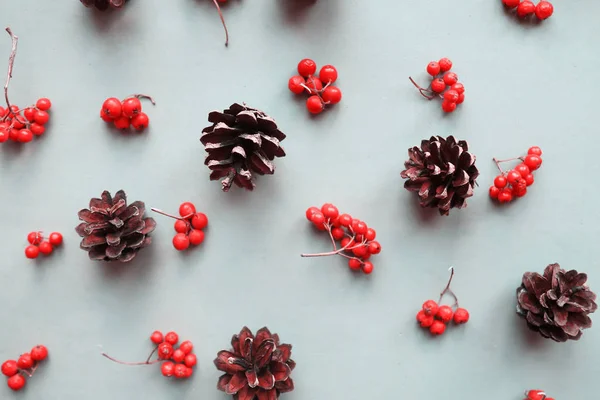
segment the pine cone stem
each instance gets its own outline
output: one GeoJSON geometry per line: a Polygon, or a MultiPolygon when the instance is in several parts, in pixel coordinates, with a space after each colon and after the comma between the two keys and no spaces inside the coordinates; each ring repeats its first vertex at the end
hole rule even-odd
{"type": "Polygon", "coordinates": [[[194,214],[192,213],[183,217],[178,217],[174,215],[167,213],[159,209],[153,208],[151,208],[151,211],[155,212],[162,215],[175,219],[180,220],[186,220],[192,217],[194,214]]]}
{"type": "Polygon", "coordinates": [[[110,356],[106,353],[101,353],[102,356],[116,363],[124,365],[132,366],[147,365],[151,365],[163,361],[159,358],[155,360],[150,360],[157,350],[158,346],[153,350],[148,357],[146,361],[142,362],[127,362],[119,360],[111,356],[110,356]]]}
{"type": "Polygon", "coordinates": [[[216,7],[223,26],[224,28],[226,37],[225,46],[228,46],[229,38],[228,31],[222,12],[218,3],[217,0],[213,0],[213,2],[216,7]]]}
{"type": "Polygon", "coordinates": [[[134,97],[140,99],[145,99],[149,100],[152,104],[152,105],[156,105],[156,103],[152,96],[147,95],[143,94],[133,94],[129,97],[134,97]]]}

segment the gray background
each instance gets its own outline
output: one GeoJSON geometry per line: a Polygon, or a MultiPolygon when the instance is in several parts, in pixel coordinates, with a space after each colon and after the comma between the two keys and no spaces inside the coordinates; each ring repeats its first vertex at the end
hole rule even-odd
{"type": "MultiPolygon", "coordinates": [[[[266,325],[293,346],[295,391],[283,397],[290,400],[385,399],[520,400],[523,389],[542,388],[559,400],[594,398],[599,367],[600,327],[590,328],[579,342],[558,344],[530,333],[514,312],[515,290],[524,271],[540,271],[551,262],[590,273],[590,288],[600,291],[597,212],[598,184],[597,76],[600,2],[556,2],[555,16],[541,24],[521,24],[504,12],[500,0],[396,1],[319,0],[314,6],[291,0],[231,1],[224,11],[232,37],[226,50],[221,25],[211,0],[133,0],[123,11],[100,15],[75,1],[1,0],[0,26],[10,25],[21,40],[10,93],[13,102],[24,107],[43,95],[52,98],[51,126],[43,138],[20,147],[5,143],[1,148],[0,359],[14,358],[40,341],[50,348],[50,359],[19,394],[0,384],[0,398],[39,399],[227,399],[215,389],[218,373],[211,361],[244,324],[255,330],[266,325]],[[183,254],[172,249],[173,221],[156,214],[155,244],[127,266],[91,262],[78,246],[77,212],[106,188],[113,193],[122,187],[133,201],[175,212],[181,201],[191,200],[211,218],[204,246],[183,254]],[[284,143],[288,156],[277,160],[277,174],[259,180],[256,192],[221,193],[219,183],[209,181],[199,137],[209,111],[243,101],[272,115],[288,137],[284,143]],[[481,172],[480,185],[466,210],[453,210],[447,219],[419,209],[415,195],[404,190],[400,176],[408,147],[433,134],[454,135],[469,142],[481,172]],[[342,258],[300,259],[299,252],[329,250],[327,235],[313,232],[303,215],[306,207],[330,201],[373,226],[383,247],[371,276],[351,274],[342,258]],[[158,367],[124,367],[102,359],[98,345],[117,358],[142,361],[152,348],[147,336],[155,329],[178,331],[182,338],[195,341],[199,364],[192,380],[177,382],[162,378],[158,367]],[[344,99],[338,106],[313,119],[287,89],[287,81],[301,57],[338,66],[344,99]],[[517,156],[533,144],[544,149],[544,163],[528,196],[506,207],[495,207],[486,194],[496,172],[490,158],[517,156]],[[467,325],[435,339],[415,325],[414,317],[424,299],[435,298],[445,283],[450,264],[458,271],[453,288],[473,317],[467,325]],[[406,77],[426,83],[425,64],[446,55],[466,88],[466,101],[453,115],[443,115],[439,104],[422,99],[406,77]],[[135,91],[154,95],[158,106],[144,105],[151,120],[147,133],[124,135],[113,131],[97,117],[103,99],[112,96],[123,98],[135,91]],[[33,262],[24,258],[27,232],[38,229],[64,232],[65,246],[51,257],[33,262]]],[[[8,58],[10,40],[4,33],[0,42],[1,59],[8,58]]]]}

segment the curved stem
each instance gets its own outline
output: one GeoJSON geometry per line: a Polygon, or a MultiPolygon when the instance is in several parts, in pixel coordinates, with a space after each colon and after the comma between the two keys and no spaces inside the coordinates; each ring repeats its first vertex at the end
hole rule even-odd
{"type": "Polygon", "coordinates": [[[124,365],[132,366],[147,365],[151,365],[159,362],[163,360],[159,359],[158,359],[151,361],[148,360],[144,362],[127,362],[121,361],[112,357],[105,353],[101,353],[101,355],[110,360],[116,363],[124,365]]]}
{"type": "Polygon", "coordinates": [[[454,267],[450,267],[450,269],[451,273],[448,281],[446,286],[442,292],[441,291],[440,296],[438,302],[439,303],[441,303],[443,297],[446,293],[450,293],[453,297],[455,300],[455,306],[458,307],[458,299],[457,297],[450,288],[450,286],[454,276],[454,267]]]}
{"type": "Polygon", "coordinates": [[[501,173],[505,173],[500,166],[500,163],[508,162],[517,160],[524,161],[524,157],[516,157],[507,159],[501,160],[499,160],[495,158],[492,159],[501,173]]]}
{"type": "Polygon", "coordinates": [[[193,213],[185,216],[183,217],[178,217],[174,215],[167,213],[159,209],[155,208],[151,208],[151,211],[155,212],[168,217],[175,219],[182,220],[186,220],[193,216],[194,215],[193,213]]]}
{"type": "Polygon", "coordinates": [[[217,0],[213,0],[213,2],[216,7],[223,26],[224,28],[226,37],[225,46],[228,46],[229,38],[228,31],[222,12],[218,3],[217,0]]]}
{"type": "Polygon", "coordinates": [[[145,99],[149,100],[152,104],[152,105],[156,105],[156,103],[153,98],[153,97],[148,95],[142,94],[134,94],[130,96],[133,97],[135,97],[139,99],[145,99]]]}
{"type": "Polygon", "coordinates": [[[8,70],[7,75],[6,81],[4,87],[4,91],[5,99],[9,112],[10,113],[6,115],[12,114],[18,119],[12,109],[8,96],[8,90],[10,81],[12,77],[12,73],[17,50],[18,40],[18,36],[14,35],[10,27],[6,27],[6,32],[10,35],[12,42],[11,52],[9,58],[8,70]]]}
{"type": "Polygon", "coordinates": [[[431,90],[423,88],[414,81],[412,77],[409,77],[409,79],[413,84],[419,91],[421,95],[429,100],[431,100],[436,97],[434,96],[436,95],[428,94],[425,93],[432,93],[431,90]]]}

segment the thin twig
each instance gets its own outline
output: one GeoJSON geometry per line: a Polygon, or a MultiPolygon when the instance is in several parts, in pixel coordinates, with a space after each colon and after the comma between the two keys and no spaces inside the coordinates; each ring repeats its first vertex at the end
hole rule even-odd
{"type": "Polygon", "coordinates": [[[138,362],[126,362],[118,360],[112,357],[105,353],[101,353],[101,355],[108,359],[112,361],[120,364],[132,366],[145,365],[151,365],[159,362],[163,360],[157,359],[152,361],[138,362]]]}
{"type": "Polygon", "coordinates": [[[446,286],[442,292],[440,293],[440,297],[438,303],[441,303],[441,301],[443,297],[446,293],[450,292],[453,297],[454,297],[456,306],[458,307],[458,300],[455,294],[451,291],[450,286],[453,279],[454,273],[454,267],[450,267],[451,274],[446,286]]]}
{"type": "Polygon", "coordinates": [[[435,95],[428,95],[425,93],[431,93],[433,92],[429,89],[425,89],[423,88],[414,81],[412,77],[409,77],[409,79],[413,84],[419,91],[421,95],[429,100],[431,100],[435,98],[435,95]]]}
{"type": "Polygon", "coordinates": [[[501,173],[505,173],[505,171],[500,167],[500,163],[508,162],[517,160],[524,161],[524,158],[522,157],[516,157],[507,159],[501,160],[499,160],[495,158],[492,159],[501,173]]]}
{"type": "Polygon", "coordinates": [[[152,105],[156,105],[156,103],[153,98],[153,97],[148,95],[142,94],[134,94],[130,96],[133,97],[135,97],[139,99],[145,99],[149,100],[152,104],[152,105]]]}
{"type": "Polygon", "coordinates": [[[228,46],[229,38],[228,31],[224,18],[217,0],[213,0],[213,4],[214,3],[216,7],[226,34],[226,39],[225,46],[228,46]]]}
{"type": "Polygon", "coordinates": [[[151,208],[151,211],[155,212],[174,219],[182,220],[186,220],[194,215],[193,213],[190,214],[183,217],[178,217],[171,214],[165,212],[159,209],[153,208],[151,208]]]}
{"type": "Polygon", "coordinates": [[[146,363],[149,363],[151,358],[158,349],[158,346],[156,346],[152,352],[151,352],[146,361],[146,363]]]}
{"type": "Polygon", "coordinates": [[[21,122],[17,116],[12,109],[8,96],[8,91],[9,85],[12,75],[15,57],[16,57],[18,41],[18,36],[14,35],[10,27],[6,27],[6,32],[10,35],[12,42],[11,52],[9,58],[8,70],[7,75],[6,81],[4,87],[4,91],[5,99],[9,112],[5,118],[11,113],[17,121],[21,123],[27,123],[25,122],[21,122]]]}

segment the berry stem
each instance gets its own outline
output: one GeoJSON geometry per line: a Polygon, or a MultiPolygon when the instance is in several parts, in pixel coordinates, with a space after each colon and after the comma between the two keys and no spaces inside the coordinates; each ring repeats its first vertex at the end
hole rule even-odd
{"type": "Polygon", "coordinates": [[[351,237],[351,241],[345,246],[341,248],[337,249],[334,239],[331,233],[331,225],[325,223],[325,226],[332,240],[334,250],[329,252],[319,253],[305,254],[307,253],[301,254],[301,257],[317,257],[337,255],[342,255],[341,252],[359,247],[365,244],[364,240],[361,244],[355,246],[349,247],[350,244],[354,238],[354,236],[351,237]]]}
{"type": "Polygon", "coordinates": [[[442,292],[440,293],[440,297],[438,303],[441,303],[443,296],[448,293],[452,295],[452,296],[455,300],[454,307],[458,308],[458,299],[457,297],[450,288],[450,286],[454,276],[454,267],[450,267],[450,269],[451,273],[448,281],[446,286],[442,292]]]}
{"type": "Polygon", "coordinates": [[[183,217],[178,217],[174,215],[167,213],[159,209],[155,208],[151,208],[151,211],[155,212],[168,217],[179,220],[186,220],[193,216],[194,215],[193,213],[185,216],[183,217]]]}
{"type": "Polygon", "coordinates": [[[492,159],[501,173],[505,173],[505,171],[500,167],[500,163],[508,162],[517,160],[524,161],[524,158],[522,157],[516,157],[507,159],[501,160],[499,160],[495,158],[492,159]]]}
{"type": "Polygon", "coordinates": [[[152,355],[156,350],[156,348],[150,355],[148,359],[144,362],[125,362],[114,358],[110,356],[106,353],[101,353],[101,355],[110,360],[116,363],[124,365],[132,366],[147,365],[151,365],[157,363],[161,361],[161,359],[158,359],[150,361],[150,358],[152,355]]]}
{"type": "Polygon", "coordinates": [[[429,100],[431,100],[435,98],[435,95],[427,94],[425,93],[432,93],[430,89],[427,89],[423,88],[414,81],[412,77],[409,77],[409,79],[413,84],[419,91],[421,95],[429,100]]]}
{"type": "Polygon", "coordinates": [[[30,378],[33,377],[33,376],[39,365],[39,364],[37,361],[32,368],[31,367],[30,371],[21,369],[20,371],[25,374],[30,378]]]}
{"type": "MultiPolygon", "coordinates": [[[[10,35],[12,42],[11,52],[9,57],[7,77],[4,87],[5,102],[6,102],[9,112],[5,118],[11,113],[18,122],[18,116],[12,110],[8,95],[8,91],[9,85],[12,75],[14,64],[15,57],[16,57],[18,41],[18,36],[14,35],[10,27],[6,27],[6,32],[10,35]]],[[[22,123],[26,123],[26,121],[20,122],[22,123]]]]}
{"type": "Polygon", "coordinates": [[[216,7],[223,26],[224,28],[226,37],[225,46],[228,46],[229,38],[228,31],[222,12],[218,3],[217,0],[213,0],[213,2],[216,7]]]}
{"type": "Polygon", "coordinates": [[[156,105],[156,103],[153,98],[153,97],[148,95],[142,94],[134,94],[130,96],[133,97],[140,99],[145,99],[149,100],[152,104],[152,105],[156,105]]]}

